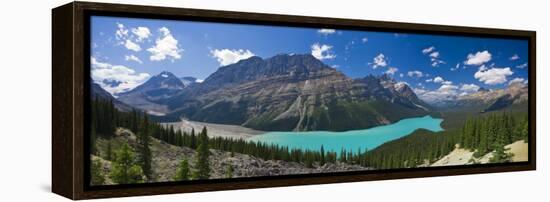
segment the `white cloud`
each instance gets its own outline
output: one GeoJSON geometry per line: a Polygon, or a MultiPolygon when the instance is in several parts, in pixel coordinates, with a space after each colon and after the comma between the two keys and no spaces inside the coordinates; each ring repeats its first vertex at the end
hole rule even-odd
{"type": "Polygon", "coordinates": [[[427,54],[435,50],[435,47],[433,46],[426,48],[422,50],[423,55],[424,54],[427,54]]]}
{"type": "Polygon", "coordinates": [[[472,84],[463,84],[460,89],[460,90],[465,92],[468,93],[476,92],[478,91],[480,87],[478,85],[472,84]]]}
{"type": "Polygon", "coordinates": [[[440,60],[434,60],[431,64],[432,67],[438,67],[440,63],[441,64],[445,64],[445,62],[440,60]]]}
{"type": "Polygon", "coordinates": [[[102,68],[102,69],[111,67],[111,64],[101,62],[97,61],[98,60],[94,57],[91,57],[91,62],[92,68],[102,68]]]}
{"type": "Polygon", "coordinates": [[[145,39],[149,38],[152,34],[148,28],[146,27],[137,27],[132,29],[132,33],[138,37],[136,40],[138,42],[140,42],[144,40],[145,39]]]}
{"type": "Polygon", "coordinates": [[[104,89],[113,95],[115,95],[118,93],[125,92],[132,89],[146,81],[150,76],[148,73],[137,73],[132,69],[128,67],[120,65],[113,65],[108,63],[102,62],[97,61],[95,57],[91,57],[91,64],[92,68],[91,73],[93,81],[97,83],[104,89]],[[112,85],[113,82],[117,85],[112,85]]]}
{"type": "Polygon", "coordinates": [[[415,94],[420,95],[425,93],[428,91],[424,88],[413,88],[413,92],[414,90],[415,94]]]}
{"type": "Polygon", "coordinates": [[[426,82],[441,83],[441,84],[446,85],[450,85],[454,83],[451,81],[446,80],[439,76],[437,76],[432,79],[428,79],[424,81],[426,82]]]}
{"type": "Polygon", "coordinates": [[[515,68],[520,68],[521,69],[526,68],[528,65],[528,63],[524,63],[520,65],[515,66],[517,67],[515,68]]]}
{"type": "Polygon", "coordinates": [[[141,51],[141,47],[137,44],[128,39],[127,39],[124,45],[125,45],[125,47],[129,50],[131,50],[137,52],[141,51]]]}
{"type": "Polygon", "coordinates": [[[398,70],[398,68],[394,67],[389,67],[387,71],[384,73],[394,75],[394,72],[395,74],[398,70]]]}
{"type": "Polygon", "coordinates": [[[460,65],[460,63],[457,63],[455,67],[454,68],[450,68],[451,71],[454,71],[459,69],[460,65]]]}
{"type": "Polygon", "coordinates": [[[457,90],[458,88],[457,86],[449,84],[443,84],[438,90],[442,91],[446,91],[457,90]]]}
{"type": "Polygon", "coordinates": [[[387,63],[386,58],[384,54],[380,53],[380,54],[373,58],[372,67],[374,69],[378,68],[379,67],[386,67],[387,65],[387,63]]]}
{"type": "Polygon", "coordinates": [[[216,58],[220,65],[224,66],[236,63],[241,60],[249,58],[253,56],[255,56],[256,55],[249,50],[238,49],[231,49],[233,50],[227,49],[215,49],[210,51],[211,56],[215,58],[216,58]]]}
{"type": "Polygon", "coordinates": [[[115,35],[116,39],[121,40],[125,39],[128,35],[128,30],[123,24],[119,23],[117,23],[117,31],[116,29],[115,35]]]}
{"type": "Polygon", "coordinates": [[[311,55],[320,60],[329,59],[333,59],[337,56],[331,53],[333,52],[329,51],[332,49],[332,46],[324,44],[323,44],[316,43],[311,46],[311,55]]]}
{"type": "Polygon", "coordinates": [[[511,85],[515,83],[527,83],[524,81],[527,81],[523,78],[515,78],[511,80],[510,80],[508,84],[511,85]]]}
{"type": "Polygon", "coordinates": [[[438,101],[454,99],[458,94],[458,87],[459,86],[443,84],[445,85],[441,85],[438,89],[434,90],[420,89],[414,89],[414,91],[419,97],[421,99],[429,103],[437,102],[438,101]]]}
{"type": "Polygon", "coordinates": [[[369,42],[368,41],[368,37],[364,37],[363,39],[362,37],[362,42],[365,43],[369,42]]]}
{"type": "Polygon", "coordinates": [[[446,64],[446,62],[440,59],[439,60],[440,54],[440,52],[438,51],[435,50],[437,49],[433,46],[431,46],[422,50],[422,53],[429,56],[431,62],[431,66],[434,67],[438,67],[440,63],[441,64],[446,64]]]}
{"type": "Polygon", "coordinates": [[[472,65],[481,65],[485,63],[490,61],[492,59],[492,55],[486,50],[484,51],[475,53],[475,54],[470,53],[469,55],[468,53],[467,60],[463,62],[465,63],[463,64],[472,65]]]}
{"type": "Polygon", "coordinates": [[[509,60],[514,61],[520,59],[520,57],[516,54],[512,55],[509,59],[509,60]]]}
{"type": "Polygon", "coordinates": [[[415,93],[419,96],[419,98],[429,103],[431,103],[456,99],[456,97],[476,92],[478,91],[480,87],[474,84],[462,84],[460,87],[455,85],[449,84],[453,82],[447,81],[445,82],[450,82],[446,84],[442,82],[443,84],[438,88],[434,90],[430,90],[422,88],[413,89],[415,93]]]}
{"type": "Polygon", "coordinates": [[[507,76],[509,76],[513,74],[513,73],[509,67],[505,67],[507,68],[493,68],[486,70],[482,71],[482,70],[477,71],[474,75],[474,78],[478,79],[479,81],[489,85],[493,85],[505,83],[507,80],[507,76]]]}
{"type": "Polygon", "coordinates": [[[158,30],[162,33],[162,36],[157,39],[154,46],[146,50],[151,53],[150,60],[153,61],[161,61],[170,57],[171,57],[173,62],[174,60],[182,58],[181,57],[180,52],[184,51],[178,47],[178,41],[173,37],[168,28],[164,27],[163,27],[158,30]]]}
{"type": "Polygon", "coordinates": [[[488,69],[487,66],[483,65],[481,65],[478,69],[478,71],[484,71],[488,69]]]}
{"type": "Polygon", "coordinates": [[[144,63],[139,59],[140,58],[136,56],[132,54],[133,55],[125,55],[125,60],[128,61],[133,61],[137,62],[141,64],[144,63]]]}
{"type": "Polygon", "coordinates": [[[403,75],[405,74],[401,73],[399,75],[401,78],[405,76],[403,75]]]}
{"type": "Polygon", "coordinates": [[[432,58],[438,58],[440,54],[440,53],[436,51],[437,52],[432,52],[429,56],[432,58]]]}
{"type": "Polygon", "coordinates": [[[319,29],[317,32],[320,34],[327,36],[328,35],[333,34],[337,31],[334,29],[319,29]]]}
{"type": "Polygon", "coordinates": [[[115,33],[115,37],[117,41],[116,45],[124,45],[124,47],[128,49],[133,51],[138,52],[142,50],[141,46],[138,43],[142,41],[144,39],[149,37],[150,35],[149,29],[145,27],[132,28],[132,33],[135,35],[129,35],[130,30],[124,26],[126,25],[119,23],[117,23],[117,29],[115,33]]]}
{"type": "Polygon", "coordinates": [[[416,70],[414,71],[410,71],[406,74],[410,77],[415,77],[419,78],[424,76],[424,74],[420,71],[416,70]]]}
{"type": "Polygon", "coordinates": [[[442,77],[438,76],[434,78],[433,81],[435,83],[440,83],[444,81],[445,81],[442,77]]]}

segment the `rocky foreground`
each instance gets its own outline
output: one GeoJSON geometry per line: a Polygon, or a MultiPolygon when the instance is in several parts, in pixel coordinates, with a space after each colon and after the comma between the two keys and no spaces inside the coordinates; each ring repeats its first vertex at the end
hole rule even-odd
{"type": "MultiPolygon", "coordinates": [[[[299,174],[337,172],[361,170],[365,170],[370,169],[360,166],[341,163],[332,164],[328,163],[322,166],[314,163],[313,168],[307,168],[304,164],[300,163],[277,160],[265,160],[252,156],[238,153],[234,153],[211,149],[210,154],[211,179],[222,178],[226,178],[225,174],[229,164],[233,167],[233,178],[264,176],[270,176],[299,174]]],[[[185,158],[189,160],[191,167],[193,167],[196,153],[195,150],[185,147],[180,147],[171,145],[152,137],[152,141],[151,149],[153,158],[154,180],[151,182],[158,182],[173,181],[179,163],[185,158]]],[[[125,129],[119,128],[116,133],[116,138],[112,139],[111,142],[113,151],[124,143],[128,143],[131,147],[135,148],[137,144],[136,136],[130,131],[125,129]]],[[[111,167],[111,162],[104,159],[108,142],[106,139],[99,138],[97,142],[97,146],[100,156],[92,156],[93,159],[100,159],[103,164],[103,171],[107,177],[111,167]]],[[[107,179],[106,184],[112,184],[111,180],[107,179]]]]}

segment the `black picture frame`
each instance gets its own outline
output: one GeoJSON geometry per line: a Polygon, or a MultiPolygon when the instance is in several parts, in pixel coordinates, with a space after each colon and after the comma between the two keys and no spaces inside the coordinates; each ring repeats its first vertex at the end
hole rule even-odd
{"type": "Polygon", "coordinates": [[[535,170],[536,166],[536,32],[528,31],[481,28],[376,21],[297,16],[236,12],[162,7],[82,2],[72,2],[52,10],[52,95],[52,188],[53,192],[71,199],[82,199],[161,194],[223,190],[270,187],[348,182],[440,176],[535,170]],[[279,26],[313,27],[317,28],[324,27],[343,29],[448,35],[500,38],[525,39],[529,41],[528,71],[529,75],[528,95],[529,123],[529,157],[527,162],[496,164],[400,169],[344,172],[340,173],[275,176],[212,180],[200,180],[184,182],[171,182],[105,186],[89,186],[89,170],[88,125],[90,86],[90,19],[92,15],[200,21],[211,22],[255,24],[279,26]]]}

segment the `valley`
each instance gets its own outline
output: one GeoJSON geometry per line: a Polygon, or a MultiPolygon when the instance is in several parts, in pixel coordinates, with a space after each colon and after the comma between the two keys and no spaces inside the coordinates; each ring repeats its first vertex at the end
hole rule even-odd
{"type": "Polygon", "coordinates": [[[265,176],[384,169],[518,162],[527,161],[527,84],[514,83],[502,89],[482,90],[432,104],[421,99],[410,85],[387,74],[351,78],[309,55],[281,54],[269,58],[252,57],[220,68],[201,82],[191,77],[179,77],[169,72],[164,71],[131,90],[112,95],[95,83],[91,83],[92,113],[91,159],[94,164],[93,175],[100,179],[94,184],[115,184],[265,176]],[[121,178],[119,168],[135,168],[134,178],[121,178]],[[133,164],[123,165],[120,157],[132,158],[133,164]]]}

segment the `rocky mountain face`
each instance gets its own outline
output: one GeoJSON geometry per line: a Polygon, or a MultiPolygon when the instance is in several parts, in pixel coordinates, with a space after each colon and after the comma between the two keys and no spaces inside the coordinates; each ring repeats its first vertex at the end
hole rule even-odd
{"type": "MultiPolygon", "coordinates": [[[[133,89],[127,92],[117,94],[119,100],[130,105],[143,110],[153,115],[163,115],[169,112],[169,109],[165,106],[158,103],[159,100],[166,99],[171,97],[175,95],[188,86],[183,81],[171,73],[166,71],[164,71],[157,75],[154,76],[144,83],[133,89]]],[[[189,80],[188,85],[192,84],[189,80]]]]}
{"type": "Polygon", "coordinates": [[[485,112],[494,111],[506,108],[516,104],[526,103],[528,99],[528,88],[527,84],[521,83],[511,83],[507,88],[501,89],[495,89],[491,90],[480,88],[477,92],[459,96],[458,95],[457,99],[443,104],[444,107],[480,107],[482,108],[481,112],[485,112]]]}
{"type": "Polygon", "coordinates": [[[261,130],[280,130],[289,131],[326,130],[339,131],[364,128],[390,123],[403,118],[424,115],[430,110],[428,105],[418,99],[410,87],[403,83],[397,83],[387,75],[379,77],[369,76],[362,79],[353,79],[330,67],[310,55],[290,55],[282,54],[266,59],[252,57],[227,66],[221,67],[202,82],[195,85],[191,88],[186,88],[170,98],[158,100],[158,103],[168,107],[171,112],[166,116],[183,117],[197,121],[213,123],[234,124],[261,130]]]}
{"type": "Polygon", "coordinates": [[[362,86],[366,89],[367,95],[372,98],[384,99],[389,102],[394,103],[401,105],[407,106],[410,108],[421,108],[429,111],[431,107],[423,101],[419,99],[412,89],[405,83],[401,82],[397,82],[387,74],[385,74],[379,77],[376,77],[372,75],[367,76],[358,80],[366,86],[362,86]]]}

